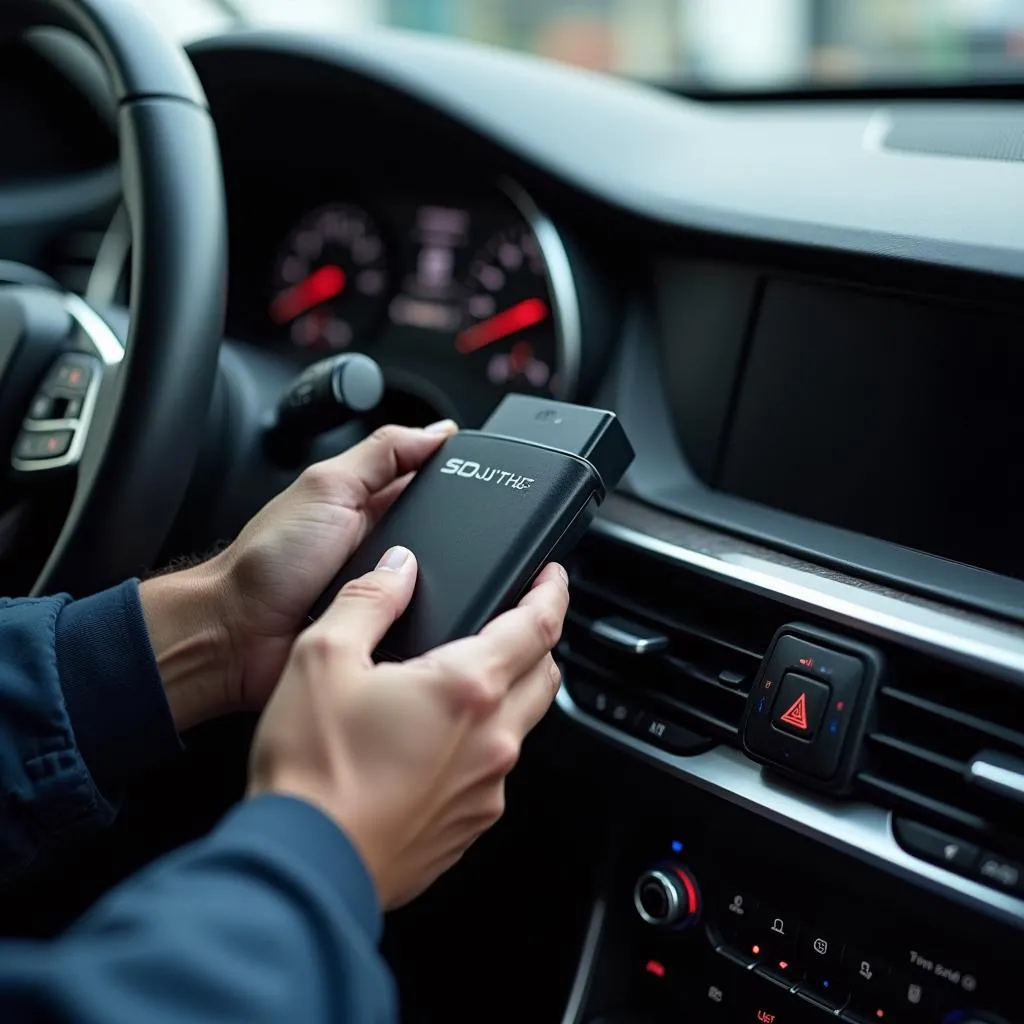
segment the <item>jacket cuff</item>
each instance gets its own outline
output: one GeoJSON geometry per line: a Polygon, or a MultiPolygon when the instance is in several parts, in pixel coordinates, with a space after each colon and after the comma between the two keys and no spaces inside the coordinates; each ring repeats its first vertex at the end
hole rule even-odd
{"type": "Polygon", "coordinates": [[[274,794],[267,794],[244,801],[230,812],[210,836],[208,842],[212,848],[241,846],[249,850],[259,850],[307,876],[314,886],[313,890],[328,898],[340,899],[357,925],[374,945],[379,942],[383,926],[383,918],[374,883],[360,855],[343,831],[327,816],[311,804],[298,798],[274,794]]]}
{"type": "Polygon", "coordinates": [[[151,645],[139,597],[138,580],[130,580],[111,589],[65,605],[56,622],[56,650],[60,684],[79,751],[99,791],[109,799],[140,774],[180,752],[181,746],[151,645]]]}

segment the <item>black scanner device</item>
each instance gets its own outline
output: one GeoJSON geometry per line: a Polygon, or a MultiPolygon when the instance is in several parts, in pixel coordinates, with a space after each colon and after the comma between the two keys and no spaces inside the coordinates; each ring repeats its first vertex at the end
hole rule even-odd
{"type": "Polygon", "coordinates": [[[418,561],[418,579],[409,607],[387,634],[376,652],[377,659],[401,661],[478,631],[493,617],[514,606],[546,563],[563,559],[582,537],[606,495],[615,487],[635,457],[619,419],[611,412],[518,394],[505,397],[480,430],[463,430],[450,437],[421,470],[312,607],[310,620],[318,618],[345,583],[372,570],[388,549],[399,544],[413,551],[418,561]]]}

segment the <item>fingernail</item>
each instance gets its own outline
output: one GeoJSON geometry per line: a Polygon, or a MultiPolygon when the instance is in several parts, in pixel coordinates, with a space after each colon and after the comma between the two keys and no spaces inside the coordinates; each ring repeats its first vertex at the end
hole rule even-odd
{"type": "Polygon", "coordinates": [[[425,432],[432,434],[448,434],[457,430],[457,424],[451,419],[442,419],[423,428],[425,432]]]}
{"type": "Polygon", "coordinates": [[[567,572],[564,567],[558,564],[557,570],[559,575],[566,586],[570,585],[569,584],[569,577],[567,572]]]}
{"type": "Polygon", "coordinates": [[[389,549],[382,557],[377,566],[377,570],[394,571],[398,571],[401,567],[407,563],[411,555],[409,550],[400,546],[396,546],[389,549]]]}

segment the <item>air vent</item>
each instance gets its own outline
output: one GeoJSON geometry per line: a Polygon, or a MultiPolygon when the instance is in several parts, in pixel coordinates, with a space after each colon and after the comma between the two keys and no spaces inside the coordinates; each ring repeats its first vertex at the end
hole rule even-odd
{"type": "Polygon", "coordinates": [[[52,260],[51,274],[65,289],[79,295],[84,295],[92,272],[103,236],[103,231],[81,229],[69,231],[57,240],[52,260]]]}
{"type": "Polygon", "coordinates": [[[874,802],[959,835],[965,835],[1000,849],[1020,849],[1024,842],[1024,813],[1019,798],[970,780],[969,767],[975,758],[1024,760],[1024,688],[904,653],[890,662],[887,680],[879,691],[876,726],[868,734],[865,766],[859,776],[860,786],[874,802]]]}
{"type": "Polygon", "coordinates": [[[654,557],[593,537],[584,547],[572,569],[572,605],[559,652],[570,694],[586,691],[587,697],[577,702],[604,715],[612,724],[657,741],[660,727],[678,727],[681,736],[690,736],[692,751],[683,751],[684,743],[674,752],[695,752],[717,741],[739,746],[738,731],[747,696],[774,628],[771,623],[746,615],[733,590],[730,608],[716,584],[691,574],[683,574],[654,557]]]}

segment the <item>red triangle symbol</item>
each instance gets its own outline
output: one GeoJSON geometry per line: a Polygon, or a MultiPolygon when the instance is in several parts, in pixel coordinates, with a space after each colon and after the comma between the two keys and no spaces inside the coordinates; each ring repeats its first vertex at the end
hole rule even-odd
{"type": "Polygon", "coordinates": [[[802,730],[808,730],[806,693],[802,692],[798,698],[786,712],[780,717],[780,721],[788,724],[802,730]]]}

